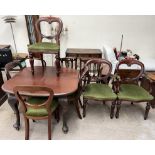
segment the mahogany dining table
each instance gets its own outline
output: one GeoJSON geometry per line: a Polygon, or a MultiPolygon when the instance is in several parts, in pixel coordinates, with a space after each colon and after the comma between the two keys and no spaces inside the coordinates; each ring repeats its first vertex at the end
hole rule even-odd
{"type": "MultiPolygon", "coordinates": [[[[58,98],[68,98],[66,97],[72,94],[77,94],[75,93],[78,89],[79,77],[79,72],[76,70],[68,68],[61,68],[59,77],[57,76],[55,67],[50,67],[48,66],[44,68],[40,66],[35,66],[35,71],[33,76],[30,67],[25,68],[14,76],[9,80],[4,82],[3,86],[2,84],[2,88],[8,95],[8,102],[11,107],[14,111],[16,115],[16,123],[13,125],[18,131],[20,127],[20,116],[18,107],[18,103],[14,95],[13,88],[18,85],[28,85],[35,86],[37,85],[42,86],[46,86],[52,88],[54,92],[54,97],[58,98]]],[[[61,103],[62,109],[63,121],[63,125],[62,129],[64,133],[68,132],[67,120],[68,102],[63,102],[61,103]]],[[[34,95],[37,96],[47,96],[47,94],[41,92],[37,94],[34,95]]],[[[78,115],[81,120],[81,116],[79,112],[78,115]]],[[[76,103],[77,102],[79,101],[75,99],[76,103]]]]}

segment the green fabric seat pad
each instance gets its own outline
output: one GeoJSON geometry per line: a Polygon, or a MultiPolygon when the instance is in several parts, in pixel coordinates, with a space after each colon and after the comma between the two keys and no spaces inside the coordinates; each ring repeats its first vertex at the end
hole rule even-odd
{"type": "Polygon", "coordinates": [[[150,92],[148,92],[143,88],[137,85],[131,84],[123,84],[120,86],[120,90],[118,94],[118,99],[122,100],[137,101],[149,101],[153,99],[153,96],[148,93],[150,92]]]}
{"type": "Polygon", "coordinates": [[[54,51],[52,52],[60,50],[60,46],[58,44],[49,42],[39,42],[41,43],[37,43],[30,45],[28,45],[28,50],[30,50],[28,51],[33,50],[33,52],[40,52],[41,51],[42,52],[47,51],[45,52],[51,51],[49,52],[54,51]]]}
{"type": "Polygon", "coordinates": [[[104,100],[115,100],[117,97],[115,93],[113,93],[113,91],[109,86],[105,84],[91,83],[92,84],[88,84],[86,87],[84,92],[83,93],[83,97],[89,99],[104,100]]]}
{"type": "MultiPolygon", "coordinates": [[[[31,116],[33,116],[38,117],[36,116],[40,117],[43,116],[47,116],[48,114],[48,112],[46,108],[41,108],[37,109],[29,107],[28,106],[26,113],[26,115],[31,116]]],[[[45,97],[30,97],[27,101],[28,103],[33,105],[35,104],[39,104],[43,103],[48,99],[45,97]]],[[[56,100],[53,100],[51,104],[51,110],[52,112],[55,111],[56,107],[57,109],[58,103],[56,100]]]]}

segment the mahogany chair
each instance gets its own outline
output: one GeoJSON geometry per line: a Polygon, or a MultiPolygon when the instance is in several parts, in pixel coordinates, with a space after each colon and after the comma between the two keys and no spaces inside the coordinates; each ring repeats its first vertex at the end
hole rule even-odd
{"type": "Polygon", "coordinates": [[[43,59],[43,54],[54,54],[56,55],[56,59],[55,63],[57,71],[57,75],[59,75],[60,67],[59,56],[60,58],[60,35],[62,31],[63,25],[63,24],[60,18],[51,16],[49,17],[40,17],[37,21],[35,25],[37,33],[39,38],[39,42],[31,45],[28,45],[28,49],[32,74],[34,74],[34,58],[40,59],[42,62],[42,66],[45,67],[46,65],[45,61],[43,59]],[[45,35],[41,33],[41,31],[39,27],[41,22],[48,22],[46,23],[56,25],[55,32],[52,34],[48,36],[45,35]],[[49,40],[52,42],[47,42],[43,41],[44,38],[49,40]]]}
{"type": "MultiPolygon", "coordinates": [[[[19,61],[17,60],[13,60],[15,61],[10,62],[5,65],[5,72],[7,80],[11,79],[13,75],[10,73],[15,70],[15,66],[16,67],[20,68],[16,70],[20,71],[26,67],[23,67],[19,61]]],[[[19,111],[15,110],[17,109],[13,107],[18,106],[19,103],[15,96],[11,94],[9,94],[8,97],[8,102],[10,106],[13,110],[16,115],[18,121],[13,125],[16,130],[19,130],[19,126],[17,122],[20,122],[19,111]]]]}
{"type": "Polygon", "coordinates": [[[7,80],[11,79],[11,74],[9,73],[13,70],[14,70],[15,67],[19,67],[18,71],[20,71],[26,67],[24,65],[24,68],[18,60],[16,60],[11,62],[10,62],[5,65],[5,71],[7,79],[7,80]]]}
{"type": "MultiPolygon", "coordinates": [[[[79,103],[82,108],[82,104],[80,98],[79,91],[80,87],[78,87],[78,90],[74,93],[72,94],[67,96],[68,102],[70,103],[74,103],[74,104],[76,108],[77,114],[80,119],[82,119],[82,117],[80,113],[79,105],[79,103]]],[[[73,57],[66,57],[64,58],[60,58],[60,63],[62,67],[70,68],[78,70],[77,69],[77,58],[73,57]]]]}
{"type": "Polygon", "coordinates": [[[117,97],[116,95],[110,87],[108,83],[109,83],[109,77],[111,77],[112,65],[109,61],[102,59],[92,59],[88,61],[87,61],[83,70],[83,72],[81,76],[82,81],[82,85],[83,107],[83,117],[87,116],[86,115],[86,107],[89,99],[90,100],[94,100],[101,101],[104,103],[106,102],[104,101],[112,101],[110,116],[110,118],[113,118],[114,114],[115,104],[117,97]]]}
{"type": "Polygon", "coordinates": [[[58,102],[56,102],[53,98],[54,93],[52,89],[47,87],[35,86],[17,86],[13,88],[15,95],[22,107],[22,112],[24,116],[25,124],[25,140],[28,140],[29,138],[29,119],[36,120],[42,120],[47,119],[48,121],[48,139],[51,140],[51,122],[52,114],[58,107],[58,102]],[[37,92],[42,94],[42,92],[46,92],[49,96],[48,97],[44,97],[38,96],[40,97],[35,96],[35,92],[36,94],[37,92]]]}
{"type": "Polygon", "coordinates": [[[145,102],[147,103],[145,112],[144,117],[145,121],[147,119],[150,108],[150,102],[153,98],[154,97],[140,85],[140,80],[144,75],[144,64],[141,62],[135,59],[127,58],[129,59],[124,59],[120,61],[117,65],[115,73],[116,78],[114,84],[115,90],[117,94],[118,99],[117,102],[117,108],[115,116],[117,118],[119,118],[119,113],[121,106],[121,105],[123,102],[124,101],[130,101],[133,105],[133,102],[145,102]],[[133,65],[137,66],[136,69],[132,69],[133,65]],[[124,67],[127,67],[125,70],[124,67]]]}

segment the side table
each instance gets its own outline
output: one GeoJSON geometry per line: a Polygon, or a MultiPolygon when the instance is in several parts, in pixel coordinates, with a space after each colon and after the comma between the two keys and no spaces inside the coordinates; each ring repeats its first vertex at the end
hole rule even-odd
{"type": "Polygon", "coordinates": [[[148,79],[144,78],[146,79],[142,79],[142,85],[145,89],[149,89],[150,85],[151,87],[151,94],[152,96],[153,94],[154,98],[150,103],[151,103],[151,107],[154,108],[155,108],[155,76],[155,72],[146,72],[146,75],[148,79]]]}
{"type": "Polygon", "coordinates": [[[68,48],[66,51],[66,57],[74,57],[79,58],[83,57],[98,58],[102,58],[102,51],[99,49],[87,49],[73,48],[68,48]]]}

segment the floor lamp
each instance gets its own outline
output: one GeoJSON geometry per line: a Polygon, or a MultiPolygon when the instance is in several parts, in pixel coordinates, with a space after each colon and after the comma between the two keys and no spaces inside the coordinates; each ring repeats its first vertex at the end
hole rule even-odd
{"type": "Polygon", "coordinates": [[[12,25],[12,23],[15,23],[16,21],[16,16],[4,16],[3,18],[5,22],[5,23],[9,23],[11,28],[12,35],[14,43],[14,45],[16,53],[17,55],[17,49],[15,40],[14,33],[12,25]]]}

